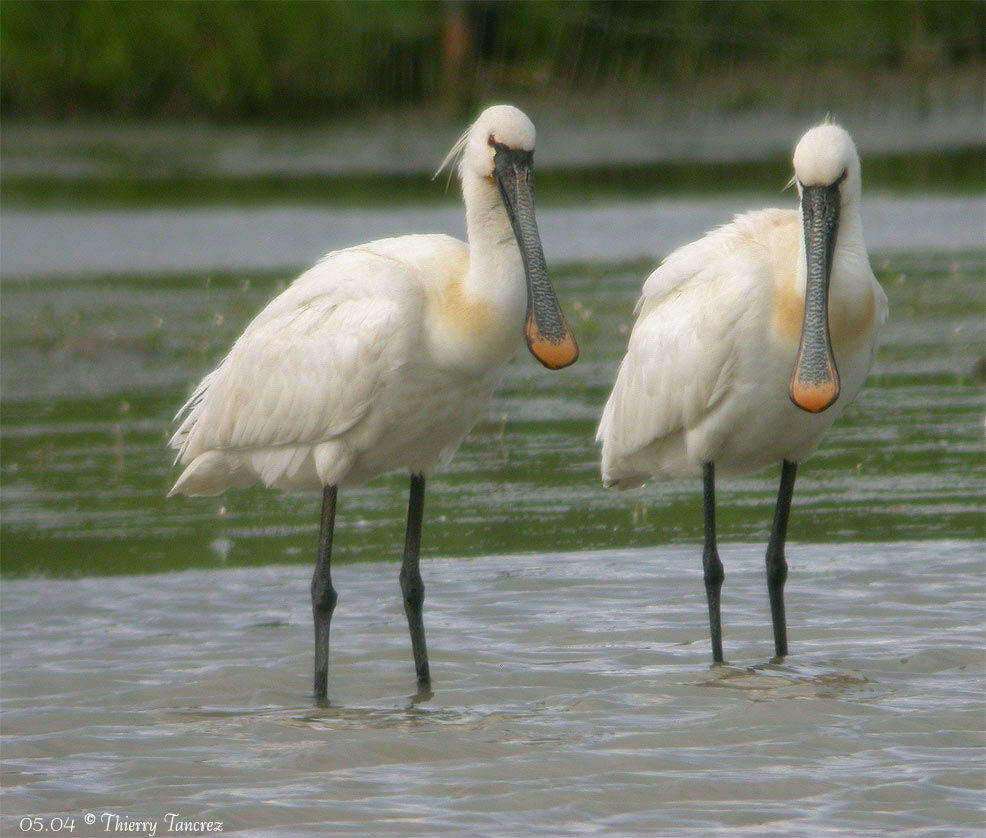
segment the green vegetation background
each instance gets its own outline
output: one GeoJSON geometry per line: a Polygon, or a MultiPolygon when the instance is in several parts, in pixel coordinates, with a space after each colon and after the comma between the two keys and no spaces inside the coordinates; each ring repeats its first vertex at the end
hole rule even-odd
{"type": "Polygon", "coordinates": [[[200,117],[218,121],[271,120],[302,121],[402,105],[437,105],[452,111],[467,111],[492,92],[639,88],[693,82],[697,77],[749,75],[766,83],[778,73],[807,78],[817,66],[837,64],[849,70],[888,70],[921,81],[949,69],[982,62],[986,21],[983,2],[472,2],[29,2],[0,4],[0,115],[21,119],[200,117]]]}

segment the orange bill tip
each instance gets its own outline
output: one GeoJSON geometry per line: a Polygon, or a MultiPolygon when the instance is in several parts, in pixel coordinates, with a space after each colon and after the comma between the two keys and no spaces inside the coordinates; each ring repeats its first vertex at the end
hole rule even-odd
{"type": "Polygon", "coordinates": [[[579,347],[566,323],[563,338],[554,341],[547,339],[541,332],[533,318],[529,318],[525,325],[525,336],[530,352],[546,367],[553,370],[561,369],[574,363],[579,358],[579,347]]]}
{"type": "Polygon", "coordinates": [[[789,394],[793,403],[800,408],[811,413],[819,413],[827,409],[838,399],[840,392],[840,386],[837,377],[833,377],[817,382],[807,382],[800,379],[796,373],[790,382],[789,394]]]}

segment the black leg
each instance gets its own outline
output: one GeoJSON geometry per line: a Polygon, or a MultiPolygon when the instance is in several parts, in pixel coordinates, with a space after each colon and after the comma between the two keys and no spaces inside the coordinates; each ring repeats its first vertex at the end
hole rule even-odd
{"type": "Polygon", "coordinates": [[[311,583],[311,591],[315,638],[314,671],[314,695],[316,699],[325,699],[327,694],[327,685],[330,623],[337,599],[337,593],[332,584],[331,577],[331,554],[335,515],[337,490],[336,486],[326,486],[323,491],[323,496],[316,566],[311,583]]]}
{"type": "Polygon", "coordinates": [[[717,663],[723,662],[720,608],[720,593],[724,575],[723,567],[717,552],[715,526],[715,490],[714,463],[703,463],[703,486],[705,541],[703,555],[704,578],[708,603],[713,660],[717,663]]]}
{"type": "Polygon", "coordinates": [[[426,686],[430,684],[430,675],[424,631],[422,609],[425,591],[424,584],[419,571],[419,557],[424,499],[425,479],[423,475],[411,474],[406,537],[403,561],[400,577],[402,594],[411,637],[415,666],[419,685],[426,686]]]}
{"type": "Polygon", "coordinates": [[[776,507],[766,555],[766,571],[772,618],[776,656],[782,657],[787,655],[788,649],[783,591],[788,571],[784,551],[789,515],[796,475],[797,464],[785,460],[783,463],[776,507]]]}

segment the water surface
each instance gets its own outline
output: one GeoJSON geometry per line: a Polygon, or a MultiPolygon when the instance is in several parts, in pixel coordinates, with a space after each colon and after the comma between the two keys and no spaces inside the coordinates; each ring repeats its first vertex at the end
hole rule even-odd
{"type": "MultiPolygon", "coordinates": [[[[444,205],[367,207],[351,208],[332,201],[313,208],[285,205],[252,207],[236,206],[209,207],[39,210],[4,207],[0,236],[3,254],[0,276],[8,278],[172,274],[183,272],[247,272],[270,269],[289,279],[329,251],[369,240],[409,233],[444,233],[464,238],[466,222],[458,197],[444,205]]],[[[669,252],[748,210],[776,206],[796,207],[793,192],[780,192],[787,175],[784,168],[774,191],[725,199],[690,195],[635,202],[579,200],[570,205],[539,205],[538,220],[546,255],[553,270],[559,264],[578,262],[607,263],[638,260],[656,263],[669,252]]],[[[874,252],[960,252],[983,249],[986,209],[981,195],[867,195],[861,210],[868,245],[874,252]]],[[[430,190],[440,194],[440,186],[431,183],[430,190]]]]}
{"type": "Polygon", "coordinates": [[[724,633],[727,665],[711,669],[699,556],[692,546],[425,560],[426,618],[434,683],[432,696],[417,696],[394,564],[343,565],[334,576],[341,596],[333,625],[329,707],[314,707],[308,697],[311,648],[306,567],[295,566],[69,580],[9,580],[3,585],[4,835],[14,835],[18,816],[117,812],[137,819],[177,812],[188,818],[223,820],[225,833],[260,836],[385,835],[737,835],[973,835],[983,824],[984,695],[982,557],[979,545],[952,541],[789,546],[788,610],[792,656],[771,664],[770,622],[759,545],[725,544],[724,633]]]}

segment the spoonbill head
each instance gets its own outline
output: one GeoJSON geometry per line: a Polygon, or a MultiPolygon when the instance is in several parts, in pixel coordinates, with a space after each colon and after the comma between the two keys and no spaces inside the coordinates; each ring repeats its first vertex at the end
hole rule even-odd
{"type": "Polygon", "coordinates": [[[828,318],[828,301],[833,257],[841,213],[846,205],[856,206],[861,192],[859,159],[853,141],[847,132],[837,125],[824,124],[807,132],[796,147],[794,158],[795,179],[800,197],[804,235],[805,297],[803,326],[799,350],[789,389],[791,401],[807,412],[818,413],[830,407],[838,398],[841,390],[838,370],[832,348],[828,318]]]}
{"type": "Polygon", "coordinates": [[[887,301],[870,268],[859,213],[861,183],[859,158],[849,134],[837,125],[823,124],[808,131],[797,145],[793,161],[799,198],[798,209],[753,211],[670,254],[644,284],[628,346],[598,428],[597,441],[601,443],[603,484],[629,489],[653,477],[703,476],[705,543],[703,560],[714,660],[722,661],[719,595],[724,576],[715,538],[715,473],[742,474],[781,462],[781,480],[766,560],[776,654],[788,653],[782,588],[787,574],[784,545],[797,465],[812,454],[825,431],[857,396],[873,361],[879,331],[887,316],[887,301]]]}
{"type": "Polygon", "coordinates": [[[328,254],[267,305],[246,328],[216,369],[204,377],[180,412],[181,423],[170,442],[184,468],[170,494],[211,495],[257,483],[290,490],[322,490],[322,511],[312,595],[315,630],[314,695],[326,697],[329,629],[337,598],[330,572],[337,490],[398,469],[411,475],[404,557],[400,578],[419,684],[426,687],[430,678],[422,616],[424,589],[418,566],[426,476],[450,458],[466,433],[485,412],[501,370],[525,337],[530,350],[544,365],[557,370],[575,361],[579,352],[550,285],[534,213],[533,186],[534,126],[522,112],[508,105],[486,109],[445,160],[458,160],[466,211],[469,245],[445,235],[411,235],[375,241],[328,254]]]}
{"type": "Polygon", "coordinates": [[[559,369],[574,363],[578,356],[578,347],[551,287],[535,217],[533,192],[534,180],[533,158],[536,134],[534,126],[528,117],[512,105],[497,105],[486,109],[460,139],[446,158],[443,167],[460,156],[459,170],[468,207],[472,196],[478,212],[490,212],[495,201],[485,184],[493,183],[519,247],[526,279],[527,297],[524,334],[529,350],[542,364],[551,369],[559,369]]]}

